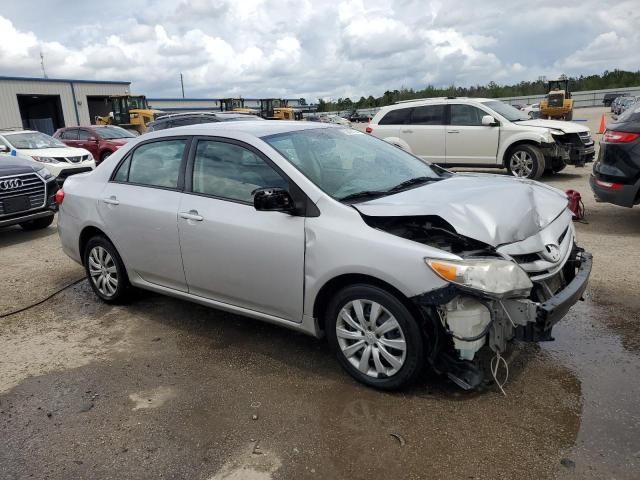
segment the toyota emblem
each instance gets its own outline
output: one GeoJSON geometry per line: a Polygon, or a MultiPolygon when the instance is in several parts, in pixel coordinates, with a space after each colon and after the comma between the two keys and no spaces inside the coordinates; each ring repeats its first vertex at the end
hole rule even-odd
{"type": "Polygon", "coordinates": [[[558,245],[554,244],[545,244],[545,249],[542,253],[543,257],[549,261],[555,263],[559,261],[561,257],[560,249],[558,245]]]}
{"type": "Polygon", "coordinates": [[[6,180],[0,180],[0,191],[4,191],[13,190],[19,188],[23,186],[23,181],[20,179],[8,179],[6,180]]]}

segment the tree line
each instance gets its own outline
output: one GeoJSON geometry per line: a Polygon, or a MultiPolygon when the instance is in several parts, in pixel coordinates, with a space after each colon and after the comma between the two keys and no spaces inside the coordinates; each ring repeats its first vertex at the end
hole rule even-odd
{"type": "MultiPolygon", "coordinates": [[[[493,81],[486,85],[481,85],[466,87],[457,87],[453,85],[444,88],[428,85],[424,89],[402,88],[391,91],[387,90],[381,97],[363,96],[357,101],[353,101],[349,98],[340,98],[335,101],[318,100],[318,111],[335,111],[379,107],[392,104],[398,101],[420,98],[456,96],[481,97],[493,98],[498,97],[510,97],[546,94],[546,82],[542,79],[534,81],[525,81],[512,85],[499,85],[493,81]]],[[[633,87],[640,85],[640,71],[633,72],[616,69],[612,71],[605,71],[602,75],[598,74],[575,77],[568,77],[570,91],[583,91],[613,88],[633,87]]]]}

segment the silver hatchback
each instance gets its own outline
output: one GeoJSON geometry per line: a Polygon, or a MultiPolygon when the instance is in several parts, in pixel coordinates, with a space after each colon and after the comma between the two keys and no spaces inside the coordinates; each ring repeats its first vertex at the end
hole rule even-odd
{"type": "Polygon", "coordinates": [[[566,198],[562,192],[532,181],[499,176],[456,174],[429,164],[385,142],[348,128],[318,123],[262,121],[196,125],[148,134],[119,149],[93,172],[69,177],[60,196],[59,234],[65,253],[84,266],[94,292],[107,303],[123,302],[135,286],[281,325],[318,337],[326,337],[342,366],[357,380],[377,388],[396,389],[416,379],[427,364],[464,388],[474,388],[486,381],[482,358],[493,358],[493,377],[511,340],[539,341],[550,338],[551,328],[583,294],[590,273],[592,257],[577,246],[566,198]]]}

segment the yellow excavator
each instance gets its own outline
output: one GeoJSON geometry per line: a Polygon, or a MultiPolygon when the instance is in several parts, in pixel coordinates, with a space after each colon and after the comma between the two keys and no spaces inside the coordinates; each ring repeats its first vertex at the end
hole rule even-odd
{"type": "Polygon", "coordinates": [[[573,114],[574,101],[571,97],[569,86],[569,80],[565,78],[560,78],[562,79],[549,81],[547,85],[547,94],[545,98],[541,100],[539,105],[541,118],[572,120],[573,114]]]}
{"type": "Polygon", "coordinates": [[[145,132],[148,124],[156,118],[162,111],[150,109],[145,96],[121,95],[123,96],[112,96],[108,98],[111,108],[109,115],[105,116],[95,116],[95,125],[115,125],[130,130],[136,131],[140,134],[145,132]]]}

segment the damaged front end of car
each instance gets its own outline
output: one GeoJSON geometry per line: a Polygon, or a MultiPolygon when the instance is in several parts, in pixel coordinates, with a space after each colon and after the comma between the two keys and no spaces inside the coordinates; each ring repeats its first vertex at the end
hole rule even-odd
{"type": "Polygon", "coordinates": [[[499,245],[491,245],[462,235],[451,225],[438,216],[362,217],[372,227],[455,254],[460,260],[424,258],[426,266],[448,283],[445,287],[427,292],[412,298],[426,320],[431,349],[429,360],[436,371],[445,374],[463,389],[475,389],[489,379],[486,358],[501,359],[513,340],[535,342],[551,340],[552,328],[582,296],[587,284],[591,269],[592,256],[576,245],[570,213],[566,210],[535,234],[521,240],[499,245]]]}

